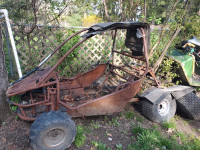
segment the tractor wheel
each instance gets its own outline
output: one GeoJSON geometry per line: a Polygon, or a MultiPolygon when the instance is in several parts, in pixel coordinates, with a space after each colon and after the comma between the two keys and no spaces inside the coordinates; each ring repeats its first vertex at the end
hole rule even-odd
{"type": "Polygon", "coordinates": [[[178,110],[188,117],[188,118],[196,120],[200,120],[200,101],[199,97],[194,93],[193,92],[186,94],[186,95],[179,99],[177,101],[178,110]]]}
{"type": "Polygon", "coordinates": [[[74,141],[76,134],[76,128],[74,123],[72,119],[66,113],[59,111],[51,111],[48,113],[44,113],[39,116],[34,122],[31,126],[30,133],[31,145],[34,150],[64,150],[69,147],[70,147],[72,142],[74,141]]]}
{"type": "Polygon", "coordinates": [[[150,120],[154,122],[160,123],[164,122],[168,122],[171,118],[173,118],[174,115],[176,111],[176,102],[175,100],[164,98],[166,99],[164,99],[160,102],[156,104],[153,104],[147,100],[143,100],[142,103],[142,112],[145,117],[150,120]]]}

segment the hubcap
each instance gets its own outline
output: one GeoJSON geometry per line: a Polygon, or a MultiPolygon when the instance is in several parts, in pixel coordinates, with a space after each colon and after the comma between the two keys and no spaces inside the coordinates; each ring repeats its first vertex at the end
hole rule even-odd
{"type": "Polygon", "coordinates": [[[44,142],[47,147],[54,147],[58,146],[64,142],[66,137],[65,131],[63,129],[59,129],[58,128],[54,129],[49,130],[51,131],[46,132],[44,139],[44,142]]]}
{"type": "Polygon", "coordinates": [[[168,100],[164,99],[158,106],[158,113],[163,116],[167,114],[169,111],[169,104],[168,100]]]}

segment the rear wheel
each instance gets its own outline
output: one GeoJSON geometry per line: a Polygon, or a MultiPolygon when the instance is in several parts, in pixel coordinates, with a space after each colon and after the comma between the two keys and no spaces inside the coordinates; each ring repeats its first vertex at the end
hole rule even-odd
{"type": "Polygon", "coordinates": [[[51,112],[40,115],[34,122],[31,127],[30,132],[31,145],[34,150],[40,150],[38,149],[45,150],[63,150],[71,146],[71,144],[74,140],[76,135],[76,128],[74,123],[71,119],[66,113],[59,111],[51,111],[51,112]]]}
{"type": "Polygon", "coordinates": [[[143,100],[142,103],[142,112],[145,117],[154,122],[162,123],[163,122],[168,122],[174,115],[176,111],[176,101],[168,98],[166,98],[164,99],[158,103],[157,104],[153,104],[147,100],[143,100]]]}
{"type": "Polygon", "coordinates": [[[177,105],[179,110],[185,115],[189,118],[192,119],[196,120],[200,120],[200,101],[199,97],[194,93],[192,92],[187,94],[181,98],[177,100],[177,105]]]}

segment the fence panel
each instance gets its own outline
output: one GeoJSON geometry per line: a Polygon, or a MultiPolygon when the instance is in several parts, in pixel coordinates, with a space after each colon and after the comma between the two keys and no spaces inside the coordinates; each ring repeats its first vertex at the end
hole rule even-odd
{"type": "MultiPolygon", "coordinates": [[[[23,74],[27,73],[37,65],[45,58],[63,41],[68,37],[74,33],[82,29],[70,28],[43,27],[37,27],[32,33],[28,34],[24,34],[21,29],[25,27],[19,26],[13,26],[14,37],[18,53],[23,74]]],[[[77,73],[83,72],[89,69],[90,67],[98,62],[100,63],[104,63],[108,62],[111,57],[111,50],[113,42],[112,37],[114,31],[109,31],[102,34],[96,35],[85,42],[81,45],[71,54],[67,58],[67,59],[62,62],[58,68],[61,75],[65,75],[70,76],[74,75],[77,73]]],[[[55,64],[69,49],[81,39],[79,35],[73,38],[68,42],[51,58],[47,62],[43,67],[51,66],[55,64]]],[[[123,30],[118,32],[116,39],[116,45],[115,49],[122,51],[130,51],[126,48],[124,44],[125,36],[126,31],[123,30]]],[[[125,57],[115,53],[115,60],[111,60],[109,61],[114,61],[115,64],[130,63],[130,58],[125,57]]],[[[13,61],[12,65],[14,66],[9,65],[9,62],[7,58],[7,67],[11,69],[12,67],[16,68],[13,61]]],[[[8,51],[9,46],[4,41],[4,48],[8,51]]],[[[8,36],[5,29],[4,33],[5,37],[5,41],[7,41],[6,36],[8,36]]]]}

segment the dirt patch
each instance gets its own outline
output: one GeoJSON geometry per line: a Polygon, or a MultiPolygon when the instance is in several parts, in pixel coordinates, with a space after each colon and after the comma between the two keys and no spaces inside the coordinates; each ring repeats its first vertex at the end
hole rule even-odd
{"type": "Polygon", "coordinates": [[[183,118],[182,118],[178,116],[179,117],[175,117],[176,129],[177,131],[182,132],[189,135],[193,135],[199,138],[200,136],[200,122],[198,121],[190,120],[183,118]]]}
{"type": "MultiPolygon", "coordinates": [[[[131,138],[134,136],[131,131],[131,127],[139,125],[145,128],[151,128],[156,125],[162,134],[167,134],[166,130],[162,129],[160,125],[156,123],[153,123],[145,118],[139,113],[140,109],[139,105],[133,105],[135,106],[128,105],[123,112],[114,114],[107,116],[101,116],[81,118],[73,119],[76,125],[81,125],[87,130],[85,134],[86,140],[82,147],[78,148],[73,143],[69,150],[75,150],[96,149],[92,143],[92,141],[100,142],[104,144],[108,147],[112,149],[116,149],[116,144],[122,144],[123,149],[128,149],[128,145],[134,142],[134,138],[131,138]],[[128,115],[131,114],[132,116],[128,115]]],[[[31,150],[30,146],[29,135],[29,130],[32,123],[20,120],[16,120],[14,115],[3,122],[0,127],[0,150],[31,150]]],[[[193,135],[199,138],[200,134],[200,121],[194,121],[185,119],[177,115],[174,120],[176,124],[176,129],[189,135],[193,135]]]]}
{"type": "Polygon", "coordinates": [[[29,129],[31,124],[30,122],[26,122],[21,120],[16,120],[14,115],[6,120],[1,124],[0,133],[0,149],[3,150],[23,150],[21,149],[31,150],[29,143],[29,129]]]}

